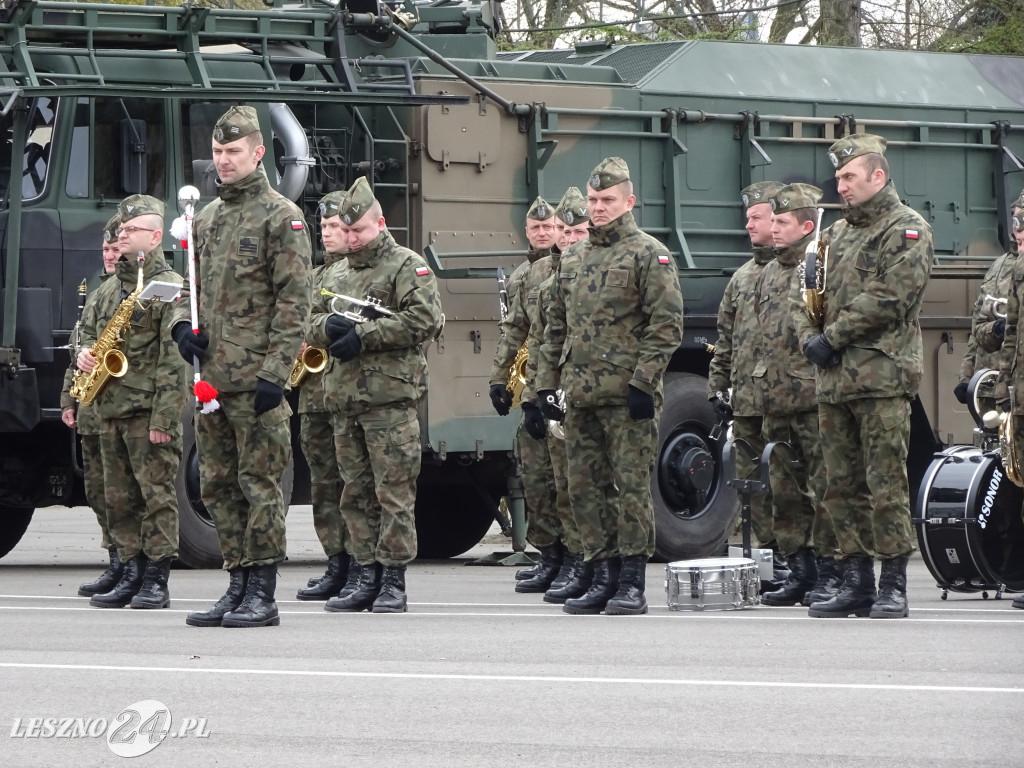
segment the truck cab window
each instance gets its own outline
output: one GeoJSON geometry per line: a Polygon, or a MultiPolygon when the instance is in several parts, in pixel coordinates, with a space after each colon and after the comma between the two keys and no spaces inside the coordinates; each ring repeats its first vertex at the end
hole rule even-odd
{"type": "Polygon", "coordinates": [[[56,99],[41,97],[33,101],[28,120],[24,157],[22,191],[22,199],[31,199],[41,195],[45,187],[56,105],[56,99]]]}
{"type": "MultiPolygon", "coordinates": [[[[92,192],[95,197],[119,200],[131,194],[141,193],[164,199],[166,191],[166,135],[163,101],[153,99],[97,98],[92,100],[91,115],[88,99],[80,100],[77,108],[72,146],[72,167],[93,168],[92,192]]],[[[85,181],[79,172],[71,171],[68,178],[68,195],[83,196],[85,181]]]]}

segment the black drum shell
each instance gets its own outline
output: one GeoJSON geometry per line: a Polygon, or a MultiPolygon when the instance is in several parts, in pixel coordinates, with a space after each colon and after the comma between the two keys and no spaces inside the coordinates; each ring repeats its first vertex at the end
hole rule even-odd
{"type": "Polygon", "coordinates": [[[952,446],[936,456],[924,476],[913,517],[923,558],[939,586],[957,592],[976,592],[1005,586],[1007,591],[1024,591],[1024,522],[1021,515],[1024,491],[1007,478],[998,455],[984,452],[973,446],[952,446]]]}

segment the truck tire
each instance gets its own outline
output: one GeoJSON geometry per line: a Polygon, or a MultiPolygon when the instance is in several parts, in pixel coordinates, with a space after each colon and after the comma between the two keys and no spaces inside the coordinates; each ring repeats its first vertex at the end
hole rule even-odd
{"type": "Polygon", "coordinates": [[[21,539],[28,527],[34,512],[34,508],[0,505],[0,558],[9,553],[21,539]]]}
{"type": "Polygon", "coordinates": [[[489,472],[472,473],[464,469],[450,470],[424,466],[418,482],[415,514],[418,545],[417,559],[446,559],[460,555],[475,546],[486,534],[495,520],[495,513],[504,488],[489,472]]]}
{"type": "Polygon", "coordinates": [[[725,438],[724,433],[717,442],[709,437],[716,420],[706,394],[707,380],[703,377],[686,373],[667,373],[665,379],[665,398],[659,425],[659,442],[652,479],[652,495],[654,503],[657,559],[667,561],[705,557],[718,554],[734,528],[739,511],[738,499],[734,490],[726,484],[721,459],[725,438]]]}

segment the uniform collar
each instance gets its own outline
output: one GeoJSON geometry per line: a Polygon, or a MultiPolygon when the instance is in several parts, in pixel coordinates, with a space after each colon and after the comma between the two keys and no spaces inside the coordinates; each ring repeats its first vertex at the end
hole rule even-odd
{"type": "Polygon", "coordinates": [[[637,231],[637,226],[632,211],[628,211],[621,216],[605,225],[599,227],[589,226],[589,241],[596,246],[607,247],[611,246],[637,231]]]}

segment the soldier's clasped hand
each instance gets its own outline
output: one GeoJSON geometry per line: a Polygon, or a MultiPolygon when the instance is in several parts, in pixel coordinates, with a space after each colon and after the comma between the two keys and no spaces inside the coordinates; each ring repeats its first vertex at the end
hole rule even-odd
{"type": "Polygon", "coordinates": [[[192,363],[194,359],[202,360],[209,345],[209,338],[200,331],[193,331],[189,322],[178,322],[172,329],[171,335],[178,346],[180,355],[187,363],[192,363]]]}
{"type": "Polygon", "coordinates": [[[254,401],[254,411],[257,416],[261,415],[275,408],[281,404],[284,394],[283,388],[264,379],[259,379],[256,387],[254,401]]]}
{"type": "Polygon", "coordinates": [[[332,342],[339,339],[354,328],[354,322],[340,315],[331,315],[327,320],[325,326],[325,332],[327,336],[332,342]]]}
{"type": "Polygon", "coordinates": [[[725,421],[731,419],[733,415],[733,408],[724,398],[720,392],[709,399],[715,414],[719,421],[725,421]]]}
{"type": "Polygon", "coordinates": [[[489,394],[493,406],[498,415],[503,416],[508,415],[512,402],[512,396],[505,384],[491,384],[489,394]]]}
{"type": "Polygon", "coordinates": [[[633,420],[649,420],[654,418],[655,412],[654,399],[652,395],[631,385],[628,387],[627,400],[627,406],[629,417],[633,420]]]}
{"type": "Polygon", "coordinates": [[[953,392],[955,397],[960,404],[968,404],[968,382],[960,382],[955,387],[953,392]]]}
{"type": "Polygon", "coordinates": [[[343,336],[331,344],[329,350],[331,355],[341,362],[347,362],[356,358],[362,350],[362,343],[360,338],[353,327],[346,332],[343,336]]]}
{"type": "Polygon", "coordinates": [[[805,357],[812,362],[822,368],[829,368],[838,365],[841,359],[839,354],[831,345],[823,333],[812,338],[804,345],[803,350],[805,357]]]}
{"type": "Polygon", "coordinates": [[[522,404],[523,416],[523,424],[527,431],[534,439],[539,440],[546,439],[547,435],[547,426],[542,414],[536,405],[532,403],[525,402],[522,404]]]}
{"type": "Polygon", "coordinates": [[[999,318],[993,323],[992,330],[993,335],[997,336],[998,338],[1003,339],[1005,335],[1005,325],[1006,323],[1005,318],[999,318]]]}
{"type": "Polygon", "coordinates": [[[558,398],[555,390],[541,390],[537,392],[540,403],[540,413],[547,419],[561,423],[564,419],[564,413],[558,404],[558,398]]]}

